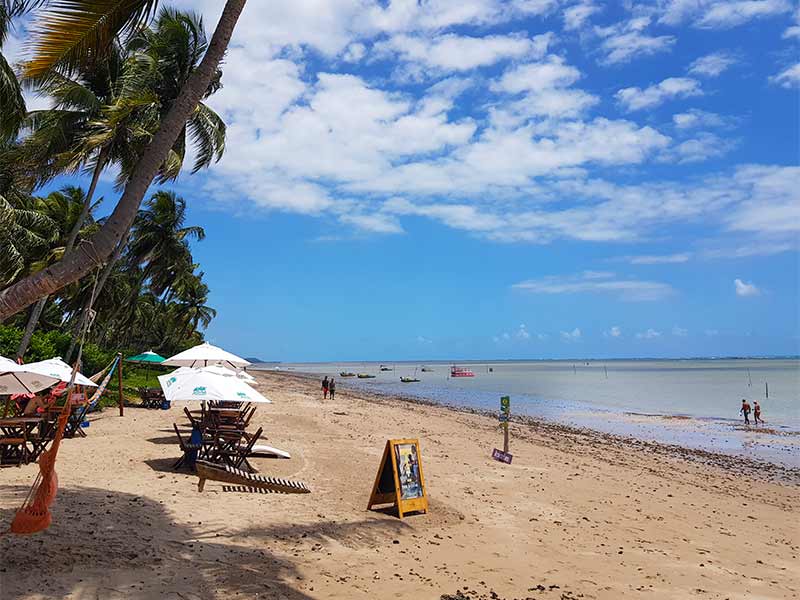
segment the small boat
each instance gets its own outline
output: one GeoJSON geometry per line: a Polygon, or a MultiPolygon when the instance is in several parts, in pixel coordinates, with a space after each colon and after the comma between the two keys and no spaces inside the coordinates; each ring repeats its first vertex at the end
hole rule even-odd
{"type": "Polygon", "coordinates": [[[400,381],[404,383],[408,383],[419,382],[420,380],[416,378],[412,377],[402,377],[401,376],[400,381]]]}
{"type": "Polygon", "coordinates": [[[340,372],[340,377],[346,378],[349,377],[354,377],[356,374],[352,372],[348,372],[342,371],[344,372],[340,372]]]}
{"type": "Polygon", "coordinates": [[[454,366],[452,366],[450,370],[450,377],[474,377],[474,373],[470,369],[454,366]]]}
{"type": "Polygon", "coordinates": [[[359,379],[363,379],[374,378],[377,376],[366,373],[358,373],[357,376],[359,379]]]}
{"type": "Polygon", "coordinates": [[[434,370],[435,369],[426,366],[422,366],[421,369],[422,372],[433,372],[434,370]]]}
{"type": "Polygon", "coordinates": [[[393,368],[384,365],[380,365],[380,371],[393,371],[393,368]]]}

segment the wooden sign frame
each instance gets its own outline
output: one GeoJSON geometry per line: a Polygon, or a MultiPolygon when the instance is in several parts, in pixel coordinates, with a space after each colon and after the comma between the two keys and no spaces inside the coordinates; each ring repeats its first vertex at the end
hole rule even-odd
{"type": "Polygon", "coordinates": [[[404,515],[411,512],[419,512],[428,513],[428,502],[421,458],[421,451],[418,439],[387,440],[368,505],[366,510],[370,510],[376,505],[389,504],[396,505],[399,519],[403,519],[404,515]],[[421,495],[404,499],[398,462],[398,447],[412,445],[415,450],[421,495]]]}

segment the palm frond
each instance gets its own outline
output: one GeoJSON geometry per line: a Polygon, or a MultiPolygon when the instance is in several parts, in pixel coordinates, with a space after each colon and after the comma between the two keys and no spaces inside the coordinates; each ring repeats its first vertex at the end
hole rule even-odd
{"type": "Polygon", "coordinates": [[[0,51],[0,105],[2,109],[0,113],[0,139],[13,139],[17,134],[25,115],[26,108],[20,85],[13,68],[0,51]]]}
{"type": "Polygon", "coordinates": [[[130,32],[152,16],[159,0],[51,0],[48,10],[41,14],[34,27],[31,47],[33,58],[24,65],[26,76],[35,78],[44,77],[58,66],[67,73],[71,73],[80,66],[105,54],[116,37],[130,32]]]}
{"type": "Polygon", "coordinates": [[[226,131],[226,125],[220,116],[201,101],[197,106],[187,125],[192,141],[199,148],[192,172],[196,172],[210,165],[212,161],[219,161],[225,151],[226,131]]]}

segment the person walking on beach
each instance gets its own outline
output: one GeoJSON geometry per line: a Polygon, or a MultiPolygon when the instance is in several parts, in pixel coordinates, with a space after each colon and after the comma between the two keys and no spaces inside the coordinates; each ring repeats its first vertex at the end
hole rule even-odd
{"type": "Polygon", "coordinates": [[[334,378],[331,378],[329,384],[329,388],[330,398],[333,402],[334,399],[335,391],[335,382],[334,378]]]}
{"type": "MultiPolygon", "coordinates": [[[[330,384],[327,376],[326,375],[322,381],[323,400],[324,399],[326,399],[329,391],[330,384]]],[[[332,378],[331,381],[332,383],[332,378]]]]}
{"type": "Polygon", "coordinates": [[[758,401],[754,401],[753,411],[754,417],[754,424],[757,425],[760,423],[763,424],[763,421],[761,417],[761,408],[758,401]]]}
{"type": "Polygon", "coordinates": [[[750,404],[744,398],[742,401],[742,405],[740,409],[740,414],[743,414],[744,418],[744,422],[747,426],[750,424],[749,417],[751,410],[750,404]]]}

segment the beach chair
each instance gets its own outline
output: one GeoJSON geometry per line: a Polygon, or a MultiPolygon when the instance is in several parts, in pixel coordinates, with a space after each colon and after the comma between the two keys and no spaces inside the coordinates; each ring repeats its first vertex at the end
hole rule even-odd
{"type": "Polygon", "coordinates": [[[218,432],[218,436],[222,437],[227,436],[230,443],[220,445],[217,452],[217,457],[227,465],[240,470],[244,466],[251,472],[255,470],[246,459],[251,456],[253,447],[261,436],[263,432],[263,428],[259,428],[255,434],[249,434],[245,431],[231,432],[218,432]],[[238,440],[234,439],[238,434],[238,440]]]}
{"type": "Polygon", "coordinates": [[[185,463],[192,471],[194,468],[198,453],[203,444],[193,443],[183,438],[178,428],[177,424],[172,424],[178,440],[179,446],[182,452],[182,456],[174,463],[173,468],[178,469],[185,463]]]}
{"type": "MultiPolygon", "coordinates": [[[[246,472],[228,465],[215,464],[204,461],[196,461],[197,474],[199,478],[198,485],[198,491],[203,492],[206,480],[212,480],[232,484],[238,488],[229,491],[237,491],[263,493],[267,491],[274,493],[292,494],[307,493],[311,491],[306,484],[302,482],[270,477],[246,472]]],[[[223,486],[224,489],[229,486],[223,486]]]]}

